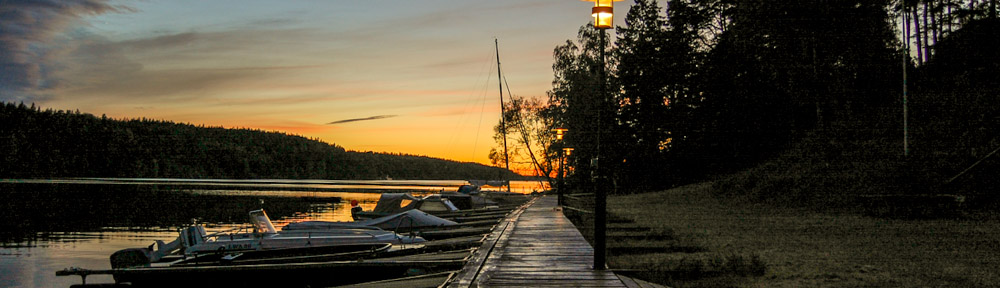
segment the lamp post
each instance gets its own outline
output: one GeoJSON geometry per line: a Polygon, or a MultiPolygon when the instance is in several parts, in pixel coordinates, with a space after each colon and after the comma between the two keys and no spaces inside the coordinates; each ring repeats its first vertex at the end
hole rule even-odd
{"type": "MultiPolygon", "coordinates": [[[[565,175],[567,172],[564,166],[568,161],[568,157],[572,154],[573,148],[566,147],[562,147],[560,153],[561,151],[560,160],[559,183],[560,187],[565,186],[565,175]]],[[[559,195],[559,204],[562,205],[564,204],[562,194],[563,196],[562,190],[560,190],[559,195]]]]}
{"type": "Polygon", "coordinates": [[[591,9],[594,20],[594,27],[600,31],[600,80],[600,97],[597,120],[597,146],[596,156],[591,161],[591,168],[594,173],[595,204],[594,229],[594,239],[595,245],[594,270],[604,270],[606,266],[606,191],[606,177],[599,165],[599,159],[602,154],[601,147],[601,137],[602,111],[605,106],[606,96],[605,53],[606,29],[613,28],[613,2],[623,0],[581,0],[588,2],[594,2],[595,6],[591,9]]]}
{"type": "Polygon", "coordinates": [[[563,206],[563,193],[564,187],[563,183],[564,163],[564,152],[567,148],[564,147],[563,139],[565,133],[569,130],[565,128],[556,128],[551,130],[556,132],[556,140],[558,141],[559,155],[559,169],[557,177],[557,196],[558,194],[557,202],[559,206],[563,206]]]}

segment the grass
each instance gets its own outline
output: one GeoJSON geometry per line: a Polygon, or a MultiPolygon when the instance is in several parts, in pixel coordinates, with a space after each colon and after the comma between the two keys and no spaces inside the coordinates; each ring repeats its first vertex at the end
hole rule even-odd
{"type": "Polygon", "coordinates": [[[665,191],[632,195],[610,196],[608,210],[610,214],[632,220],[639,226],[649,227],[653,231],[672,231],[673,239],[662,239],[661,245],[681,244],[703,248],[699,252],[608,255],[611,269],[635,269],[642,279],[678,287],[996,287],[1000,284],[1000,226],[998,220],[948,219],[908,220],[875,218],[849,213],[841,214],[763,204],[750,204],[719,199],[712,183],[701,183],[665,191]]]}
{"type": "MultiPolygon", "coordinates": [[[[1000,122],[994,105],[941,107],[935,102],[915,107],[909,142],[910,156],[903,155],[898,112],[889,107],[862,117],[847,118],[798,135],[779,153],[750,168],[709,181],[657,192],[608,197],[609,222],[640,227],[646,230],[615,231],[609,224],[608,259],[609,267],[643,280],[678,287],[1000,287],[1000,213],[1000,194],[994,192],[1000,182],[993,171],[1000,169],[1000,157],[992,158],[954,182],[946,181],[997,147],[1000,137],[989,128],[1000,122]]],[[[588,215],[568,212],[586,238],[591,236],[592,221],[588,215]]],[[[587,210],[589,195],[571,200],[587,210]]]]}

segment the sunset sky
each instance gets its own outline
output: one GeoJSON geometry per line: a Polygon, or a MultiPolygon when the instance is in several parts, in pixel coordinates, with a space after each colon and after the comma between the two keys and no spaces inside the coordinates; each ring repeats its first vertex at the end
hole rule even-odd
{"type": "MultiPolygon", "coordinates": [[[[494,39],[499,38],[501,63],[511,90],[518,96],[543,97],[552,84],[552,48],[575,38],[579,27],[590,21],[591,3],[576,0],[326,1],[194,1],[168,0],[124,1],[83,0],[71,1],[12,1],[0,3],[0,101],[34,103],[44,108],[65,109],[118,118],[142,117],[213,126],[240,127],[282,131],[319,139],[357,151],[384,151],[486,163],[494,124],[499,120],[494,39]]],[[[620,26],[631,1],[616,2],[616,21],[620,26]]]]}

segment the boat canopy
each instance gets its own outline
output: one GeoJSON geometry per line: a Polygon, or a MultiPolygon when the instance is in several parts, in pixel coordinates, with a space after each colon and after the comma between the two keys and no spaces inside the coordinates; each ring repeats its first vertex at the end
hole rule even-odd
{"type": "Polygon", "coordinates": [[[376,206],[373,210],[373,212],[380,213],[396,213],[407,210],[414,209],[418,198],[406,193],[383,193],[378,201],[376,206]]]}
{"type": "Polygon", "coordinates": [[[417,208],[422,211],[431,212],[452,212],[460,210],[448,199],[439,194],[435,194],[426,196],[419,201],[419,205],[417,208]]]}
{"type": "Polygon", "coordinates": [[[386,214],[393,214],[409,210],[418,209],[422,211],[433,212],[439,212],[458,211],[459,209],[447,199],[443,198],[439,195],[430,195],[422,198],[418,198],[406,193],[383,193],[372,212],[386,214]]]}
{"type": "Polygon", "coordinates": [[[254,226],[254,233],[269,234],[276,234],[277,232],[275,228],[267,215],[262,208],[258,210],[254,210],[249,212],[250,219],[250,223],[254,226]]]}

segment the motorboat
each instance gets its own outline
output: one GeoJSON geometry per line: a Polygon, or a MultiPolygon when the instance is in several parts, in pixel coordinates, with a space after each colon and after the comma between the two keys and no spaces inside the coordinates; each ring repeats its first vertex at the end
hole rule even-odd
{"type": "Polygon", "coordinates": [[[351,222],[309,221],[291,223],[282,228],[282,232],[297,232],[313,231],[331,229],[370,229],[374,228],[393,231],[422,229],[427,228],[437,228],[457,225],[457,222],[441,218],[420,210],[412,209],[386,216],[377,218],[360,220],[351,222]]]}
{"type": "Polygon", "coordinates": [[[352,217],[356,220],[369,219],[383,217],[410,210],[418,210],[432,214],[440,213],[455,212],[460,210],[449,199],[437,194],[425,196],[419,198],[407,193],[382,193],[373,211],[362,211],[352,210],[352,217]]]}
{"type": "Polygon", "coordinates": [[[250,227],[242,227],[210,234],[206,233],[204,226],[196,225],[181,229],[178,238],[168,243],[158,240],[150,247],[126,249],[116,252],[111,256],[112,268],[120,268],[143,266],[147,267],[155,263],[164,263],[168,265],[184,262],[189,259],[209,255],[215,258],[222,257],[235,258],[248,253],[267,251],[295,252],[302,255],[303,251],[329,249],[336,246],[352,246],[362,250],[371,249],[369,246],[381,244],[408,244],[424,242],[424,238],[414,235],[401,235],[391,231],[359,227],[346,227],[331,229],[300,231],[277,231],[264,210],[249,211],[250,227]]]}

